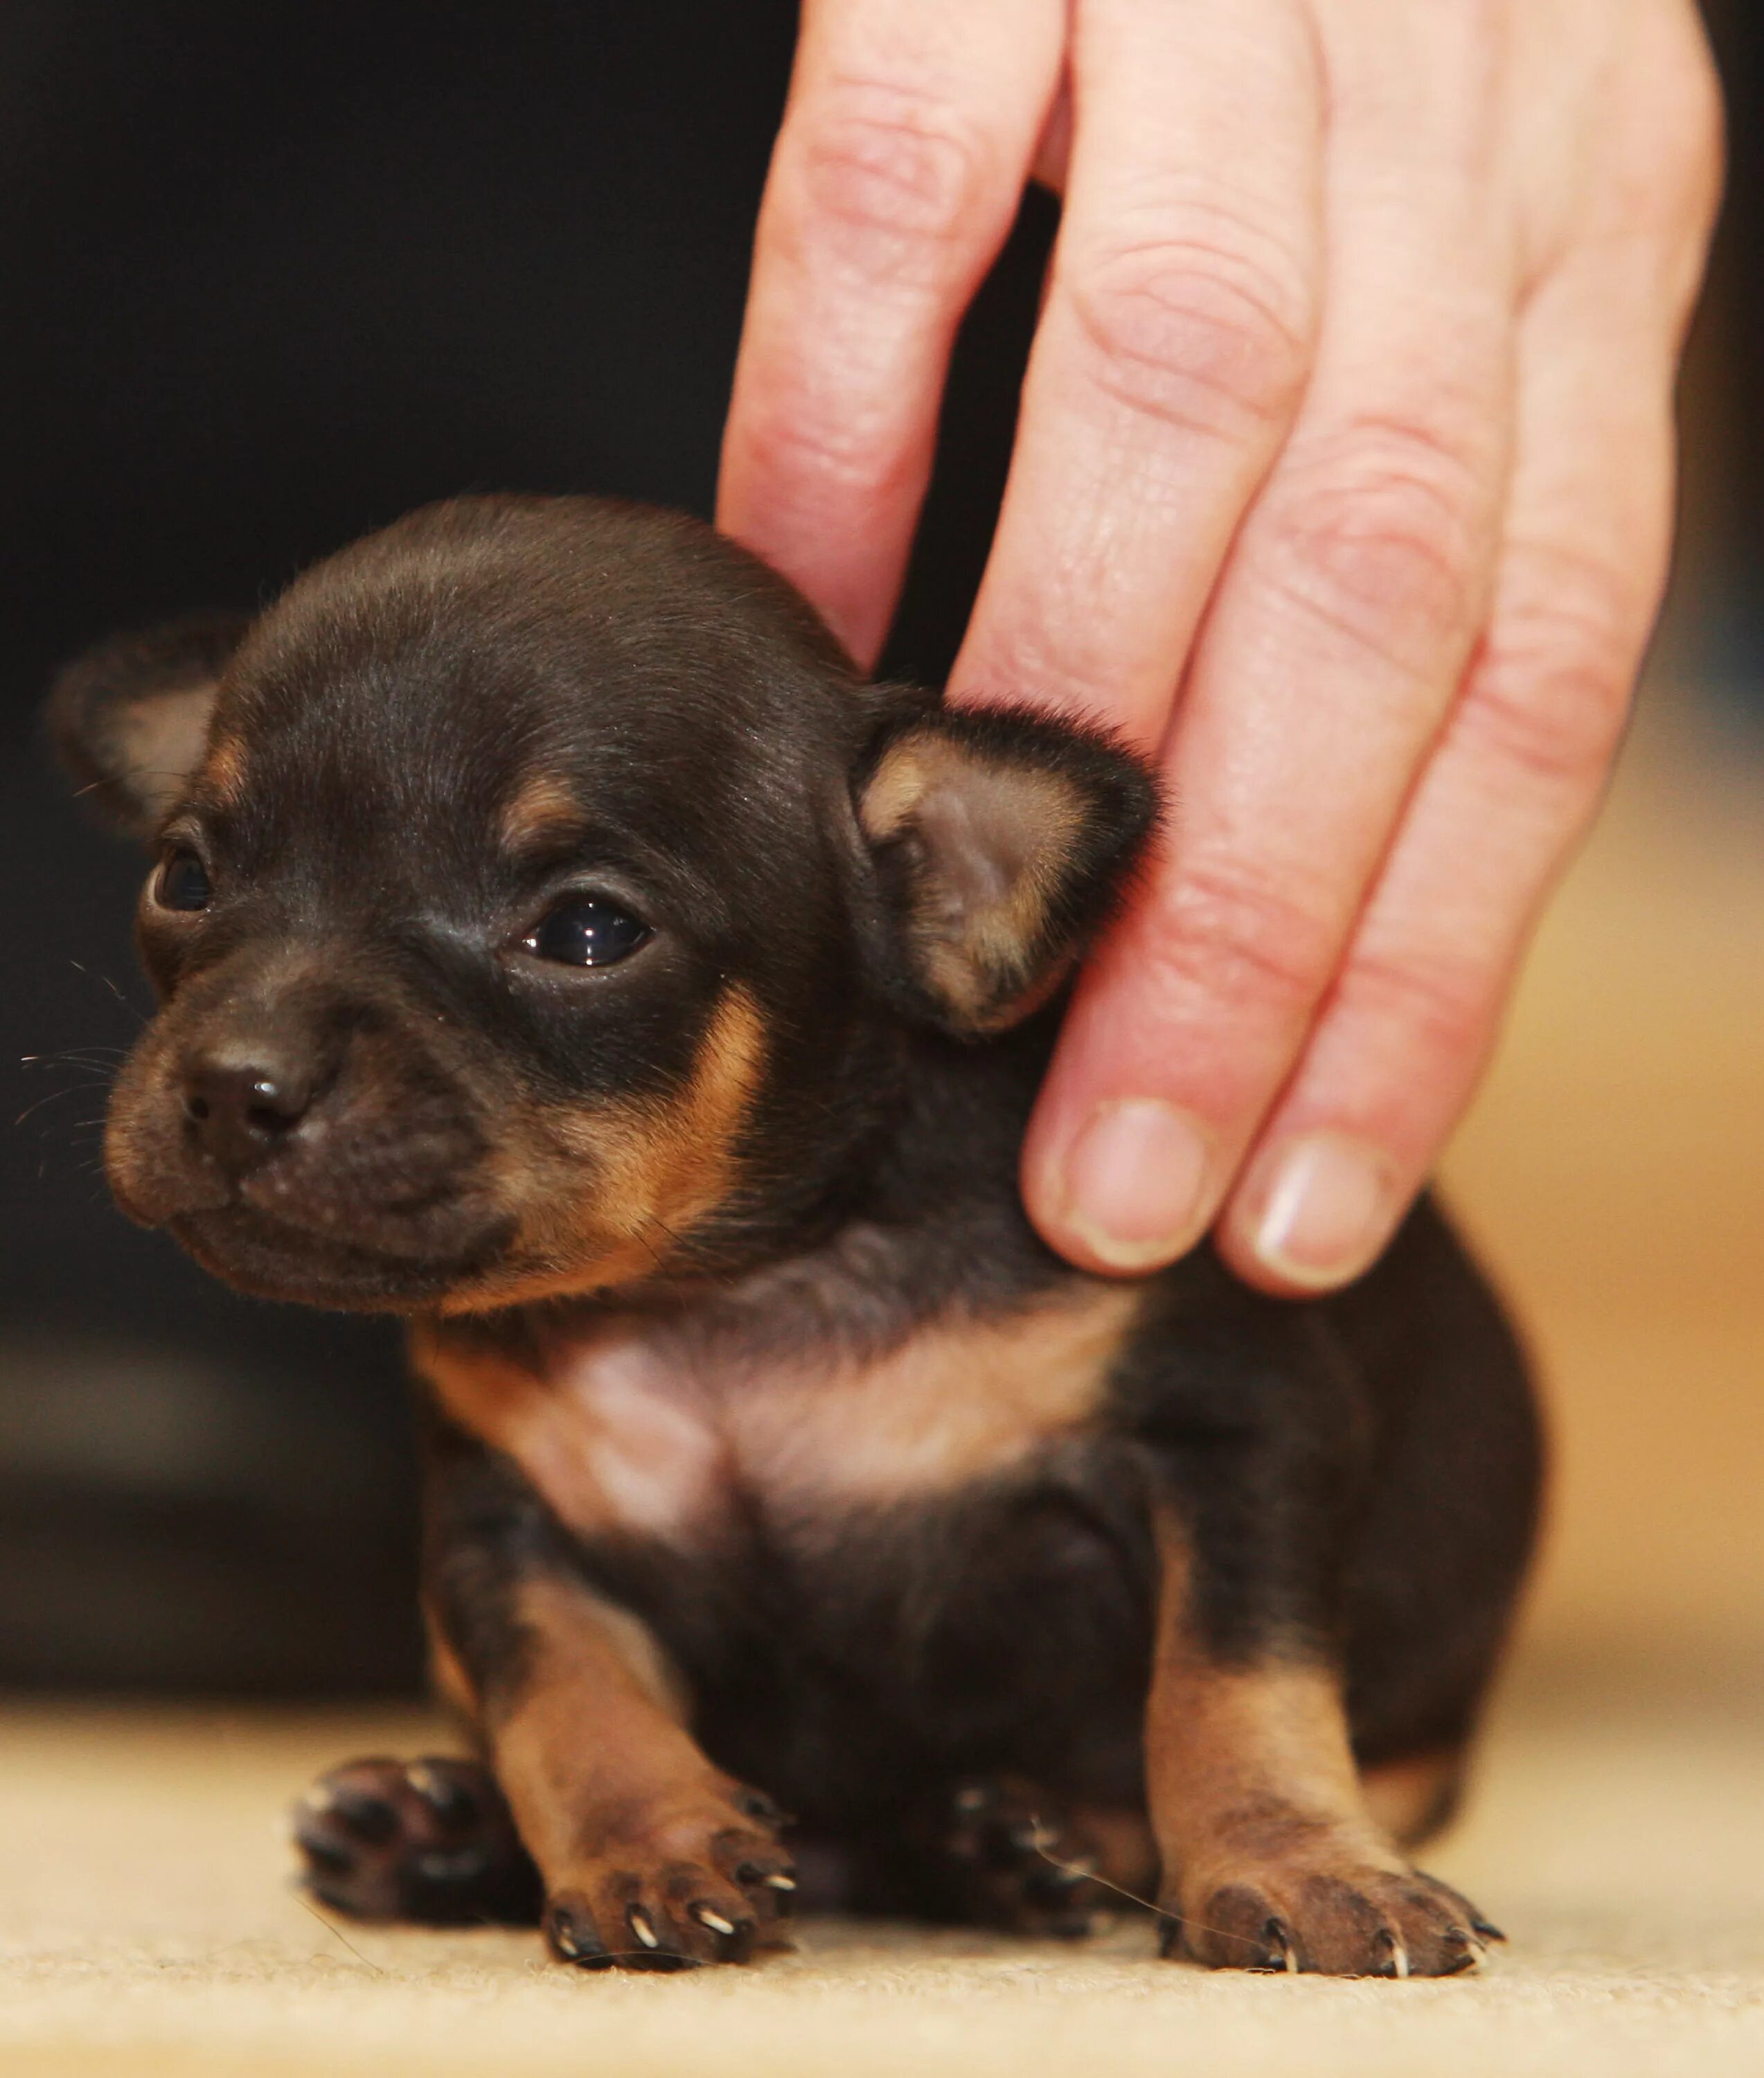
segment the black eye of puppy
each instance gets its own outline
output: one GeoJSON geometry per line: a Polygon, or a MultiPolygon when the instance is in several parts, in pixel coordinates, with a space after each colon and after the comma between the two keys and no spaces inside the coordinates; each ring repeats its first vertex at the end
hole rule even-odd
{"type": "Polygon", "coordinates": [[[170,850],[161,865],[154,882],[154,898],[160,907],[177,912],[199,912],[209,908],[213,893],[207,871],[198,855],[186,846],[170,850]]]}
{"type": "Polygon", "coordinates": [[[527,950],[538,958],[579,967],[599,967],[622,962],[640,949],[653,934],[648,926],[611,901],[591,895],[570,895],[557,902],[521,941],[527,950]]]}

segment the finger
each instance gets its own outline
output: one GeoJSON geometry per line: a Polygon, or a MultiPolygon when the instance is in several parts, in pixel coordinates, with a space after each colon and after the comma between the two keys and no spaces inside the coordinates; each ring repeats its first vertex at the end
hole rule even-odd
{"type": "Polygon", "coordinates": [[[890,616],[929,472],[940,395],[953,335],[969,300],[1008,232],[1058,81],[1065,18],[1058,0],[811,0],[805,12],[790,98],[767,181],[723,455],[717,523],[797,582],[863,665],[874,660],[890,616]]]}
{"type": "Polygon", "coordinates": [[[1224,1253],[1242,1273],[1275,1290],[1326,1288],[1365,1269],[1389,1236],[1475,1088],[1525,945],[1546,895],[1593,814],[1624,723],[1634,679],[1665,583],[1671,522],[1673,376],[1720,192],[1720,107],[1711,64],[1691,10],[1656,6],[1583,17],[1608,40],[1608,63],[1583,68],[1597,94],[1586,133],[1600,148],[1578,188],[1579,234],[1558,241],[1521,329],[1518,453],[1492,620],[1445,732],[1435,749],[1306,1056],[1243,1175],[1220,1234],[1224,1253]]]}
{"type": "Polygon", "coordinates": [[[1147,6],[1137,0],[1083,0],[1076,10],[1070,56],[1072,127],[1063,223],[1024,391],[1020,424],[995,541],[952,687],[957,697],[1034,699],[1107,717],[1148,749],[1161,737],[1193,633],[1236,527],[1286,433],[1309,370],[1317,269],[1319,87],[1312,38],[1291,0],[1188,0],[1182,6],[1147,6]]]}
{"type": "Polygon", "coordinates": [[[1378,0],[1330,0],[1323,8],[1333,102],[1327,195],[1328,314],[1304,407],[1282,455],[1241,530],[1192,661],[1183,707],[1166,751],[1169,845],[1149,889],[1086,978],[1026,1150],[1026,1185],[1043,1233],[1091,1267],[1130,1271],[1172,1258],[1203,1231],[1303,1043],[1416,771],[1449,707],[1483,616],[1498,536],[1511,432],[1514,260],[1487,200],[1497,105],[1492,57],[1466,10],[1395,15],[1378,0]]]}
{"type": "Polygon", "coordinates": [[[1473,1091],[1491,1051],[1499,1014],[1545,896],[1593,815],[1623,727],[1633,681],[1665,578],[1671,471],[1670,349],[1658,336],[1658,311],[1638,312],[1644,336],[1616,324],[1611,298],[1562,280],[1541,298],[1527,327],[1521,431],[1525,459],[1515,487],[1510,532],[1491,628],[1368,908],[1318,1029],[1228,1208],[1220,1244],[1239,1272],[1274,1290],[1322,1289],[1359,1273],[1385,1244],[1473,1091]]]}

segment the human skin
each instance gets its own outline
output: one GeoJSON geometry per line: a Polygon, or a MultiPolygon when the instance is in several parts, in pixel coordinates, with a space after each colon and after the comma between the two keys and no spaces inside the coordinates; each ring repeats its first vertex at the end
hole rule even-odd
{"type": "Polygon", "coordinates": [[[1673,500],[1673,382],[1720,186],[1720,98],[1691,0],[811,0],[766,190],[723,459],[719,523],[796,581],[865,666],[882,647],[925,488],[952,337],[1033,177],[1065,197],[997,535],[949,691],[956,700],[1028,699],[1103,719],[1161,762],[1171,804],[1161,857],[1080,980],[1024,1151],[1024,1200],[1045,1239],[1079,1266],[1122,1275],[1171,1261],[1209,1229],[1241,1275],[1275,1292],[1328,1288],[1361,1272],[1383,1246],[1474,1091],[1535,918],[1599,799],[1665,582],[1673,500]]]}

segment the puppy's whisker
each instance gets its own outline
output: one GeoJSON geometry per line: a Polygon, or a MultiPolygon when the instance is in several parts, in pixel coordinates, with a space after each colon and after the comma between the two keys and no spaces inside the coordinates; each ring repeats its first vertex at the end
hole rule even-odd
{"type": "Polygon", "coordinates": [[[133,781],[146,778],[162,778],[181,783],[188,778],[187,773],[177,770],[139,766],[129,767],[115,773],[105,774],[74,790],[70,798],[78,800],[103,789],[125,787],[133,781]]]}
{"type": "Polygon", "coordinates": [[[665,1268],[665,1259],[648,1237],[648,1227],[664,1225],[652,1214],[645,1221],[644,1224],[635,1230],[635,1237],[650,1255],[657,1270],[665,1268]]]}
{"type": "MultiPolygon", "coordinates": [[[[1040,1860],[1076,1880],[1086,1880],[1160,1917],[1166,1908],[1107,1877],[1087,1864],[1067,1859],[1053,1853],[1045,1842],[1053,1836],[1038,1817],[1032,1814],[1029,1822],[1036,1834],[1030,1845],[1040,1860]]],[[[1185,1925],[1198,1931],[1208,1933],[1226,1940],[1241,1940],[1254,1946],[1253,1938],[1236,1930],[1208,1925],[1197,1919],[1185,1917],[1185,1925]]]]}
{"type": "Polygon", "coordinates": [[[77,970],[89,978],[99,982],[139,1023],[144,1025],[148,1022],[146,1016],[127,998],[119,987],[110,977],[88,967],[75,958],[69,962],[77,970]]]}
{"type": "Polygon", "coordinates": [[[15,1129],[21,1126],[36,1113],[58,1099],[72,1095],[94,1087],[104,1087],[102,1084],[74,1084],[62,1087],[49,1092],[28,1104],[14,1120],[15,1129]]]}

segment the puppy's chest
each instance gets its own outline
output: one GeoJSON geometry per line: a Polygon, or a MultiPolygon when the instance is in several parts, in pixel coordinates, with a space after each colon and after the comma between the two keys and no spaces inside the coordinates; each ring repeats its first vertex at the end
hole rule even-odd
{"type": "Polygon", "coordinates": [[[760,1514],[771,1534],[816,1543],[853,1513],[945,1494],[1023,1465],[1049,1443],[1092,1426],[1136,1304],[1136,1296],[1116,1287],[1086,1287],[1002,1321],[957,1320],[919,1329],[897,1346],[865,1357],[815,1347],[758,1357],[740,1345],[632,1323],[558,1338],[536,1371],[493,1358],[448,1357],[426,1367],[452,1417],[515,1460],[557,1516],[581,1535],[633,1534],[686,1549],[714,1550],[760,1514]]]}

